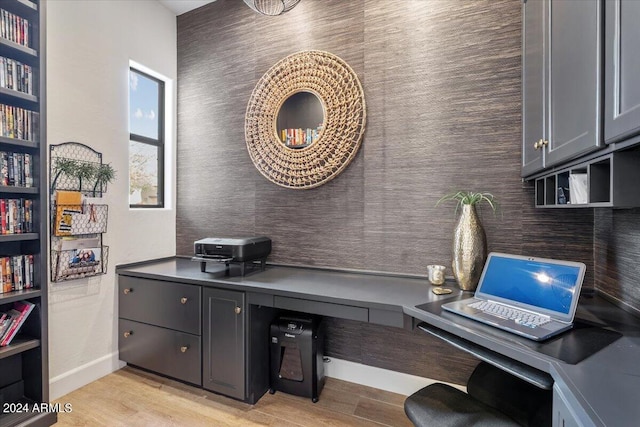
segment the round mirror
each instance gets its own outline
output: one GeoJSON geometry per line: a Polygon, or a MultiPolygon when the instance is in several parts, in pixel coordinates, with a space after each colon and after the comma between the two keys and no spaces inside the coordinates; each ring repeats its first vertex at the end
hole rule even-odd
{"type": "Polygon", "coordinates": [[[366,108],[363,89],[355,73],[346,62],[334,55],[324,51],[302,51],[285,57],[268,70],[258,81],[248,102],[245,118],[245,138],[248,152],[253,163],[263,176],[274,183],[283,187],[297,189],[311,189],[326,183],[340,174],[357,154],[364,134],[366,119],[366,108]],[[296,129],[300,135],[287,138],[287,134],[296,129]]]}
{"type": "Polygon", "coordinates": [[[307,91],[301,91],[293,94],[286,99],[281,106],[278,112],[276,123],[276,134],[279,140],[286,146],[293,149],[299,149],[307,147],[311,145],[319,139],[323,128],[325,115],[323,105],[319,98],[314,93],[307,91]]]}

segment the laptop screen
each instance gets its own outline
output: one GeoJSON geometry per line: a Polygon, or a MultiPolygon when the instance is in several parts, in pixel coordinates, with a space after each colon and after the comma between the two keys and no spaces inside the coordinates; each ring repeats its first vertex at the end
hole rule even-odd
{"type": "Polygon", "coordinates": [[[476,293],[479,297],[508,303],[549,315],[558,316],[561,320],[572,321],[586,267],[581,263],[503,254],[491,253],[488,258],[476,293]]]}

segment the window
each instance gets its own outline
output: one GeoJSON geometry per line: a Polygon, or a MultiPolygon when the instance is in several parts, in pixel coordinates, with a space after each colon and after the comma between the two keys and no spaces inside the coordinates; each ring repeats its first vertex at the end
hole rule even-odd
{"type": "Polygon", "coordinates": [[[165,147],[164,124],[164,96],[165,86],[164,82],[132,67],[129,71],[129,128],[130,132],[129,153],[129,206],[136,208],[157,208],[164,207],[164,151],[165,147]]]}

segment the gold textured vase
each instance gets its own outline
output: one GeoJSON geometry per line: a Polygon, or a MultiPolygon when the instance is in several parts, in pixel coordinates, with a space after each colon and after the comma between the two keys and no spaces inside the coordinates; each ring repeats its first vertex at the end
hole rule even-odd
{"type": "Polygon", "coordinates": [[[453,261],[452,263],[453,273],[460,288],[465,291],[472,291],[476,289],[486,260],[487,250],[486,234],[479,219],[474,205],[462,204],[462,212],[454,231],[453,250],[453,261]]]}

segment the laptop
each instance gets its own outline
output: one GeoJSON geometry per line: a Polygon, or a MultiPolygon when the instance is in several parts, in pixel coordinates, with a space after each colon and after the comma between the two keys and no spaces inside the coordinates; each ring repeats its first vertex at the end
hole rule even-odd
{"type": "Polygon", "coordinates": [[[443,309],[539,342],[571,328],[579,297],[586,268],[584,263],[498,253],[492,252],[487,259],[474,297],[443,304],[443,309]]]}

